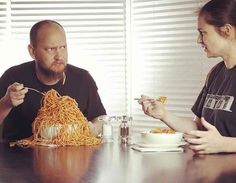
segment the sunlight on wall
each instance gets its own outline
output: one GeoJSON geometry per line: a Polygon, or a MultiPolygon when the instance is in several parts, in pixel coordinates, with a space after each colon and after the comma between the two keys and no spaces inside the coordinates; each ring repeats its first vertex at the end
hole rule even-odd
{"type": "Polygon", "coordinates": [[[114,92],[115,88],[111,79],[109,76],[109,72],[106,70],[110,68],[108,68],[104,66],[105,65],[99,63],[96,56],[91,55],[91,52],[88,51],[81,48],[80,49],[78,45],[69,44],[68,49],[68,63],[84,69],[88,71],[91,74],[95,81],[97,85],[99,94],[106,109],[109,109],[109,104],[111,103],[112,95],[114,92]]]}
{"type": "Polygon", "coordinates": [[[27,47],[28,45],[27,41],[25,42],[21,41],[17,41],[11,40],[10,39],[6,42],[2,42],[0,45],[1,55],[2,61],[1,59],[0,75],[2,75],[6,69],[7,69],[13,66],[27,61],[32,60],[32,59],[28,53],[27,47]]]}

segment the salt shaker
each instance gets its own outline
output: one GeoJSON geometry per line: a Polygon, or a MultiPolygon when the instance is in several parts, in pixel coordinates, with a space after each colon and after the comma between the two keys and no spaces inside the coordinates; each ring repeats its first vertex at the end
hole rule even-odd
{"type": "Polygon", "coordinates": [[[102,142],[113,142],[113,128],[111,124],[110,123],[110,117],[107,117],[102,119],[104,123],[103,122],[102,133],[102,142]]]}

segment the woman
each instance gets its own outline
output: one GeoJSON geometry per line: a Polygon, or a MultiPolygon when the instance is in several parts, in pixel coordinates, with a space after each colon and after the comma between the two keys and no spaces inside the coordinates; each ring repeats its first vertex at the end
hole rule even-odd
{"type": "Polygon", "coordinates": [[[195,115],[194,120],[192,121],[180,118],[168,112],[160,101],[151,99],[149,97],[142,95],[139,102],[142,106],[144,113],[157,119],[159,119],[177,131],[181,131],[185,133],[185,140],[190,144],[189,147],[198,154],[205,154],[225,152],[236,152],[236,101],[234,100],[236,96],[236,0],[211,0],[200,9],[198,16],[198,27],[199,35],[197,41],[203,48],[209,58],[214,57],[220,57],[224,60],[217,64],[209,73],[205,84],[195,103],[192,108],[192,111],[195,115]]]}

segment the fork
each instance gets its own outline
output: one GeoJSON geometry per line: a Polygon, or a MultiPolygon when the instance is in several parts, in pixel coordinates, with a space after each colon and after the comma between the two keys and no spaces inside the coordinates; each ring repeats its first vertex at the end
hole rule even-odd
{"type": "Polygon", "coordinates": [[[28,87],[24,87],[27,88],[29,88],[27,89],[38,93],[44,96],[46,94],[36,89],[28,87]]]}

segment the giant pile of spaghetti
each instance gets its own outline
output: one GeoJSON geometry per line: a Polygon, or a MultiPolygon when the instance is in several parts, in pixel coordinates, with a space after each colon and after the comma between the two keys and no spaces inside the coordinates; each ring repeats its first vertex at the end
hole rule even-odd
{"type": "Polygon", "coordinates": [[[33,122],[32,127],[32,131],[33,135],[32,137],[20,140],[12,144],[20,145],[24,146],[45,145],[51,145],[51,144],[59,146],[74,145],[72,146],[87,145],[96,145],[101,143],[101,140],[97,138],[91,133],[89,129],[87,120],[79,109],[78,104],[75,100],[68,96],[61,96],[56,90],[52,89],[46,92],[41,102],[41,107],[38,112],[37,116],[33,122]],[[47,129],[51,129],[49,128],[53,128],[57,129],[56,134],[54,137],[48,139],[43,137],[43,132],[47,132],[47,129]]]}

